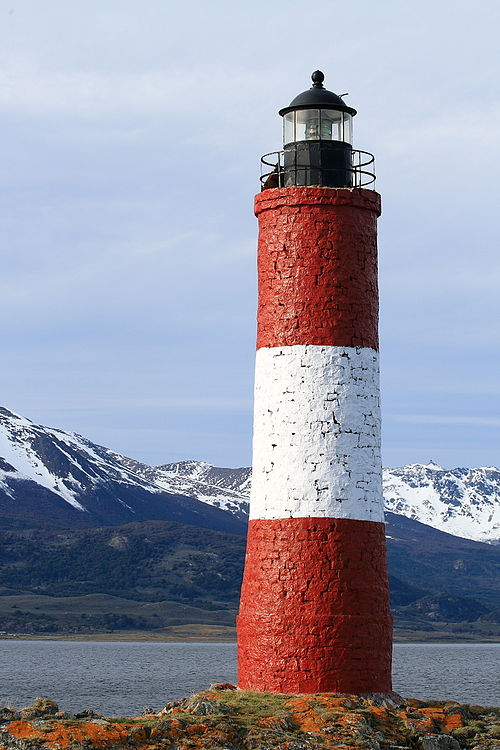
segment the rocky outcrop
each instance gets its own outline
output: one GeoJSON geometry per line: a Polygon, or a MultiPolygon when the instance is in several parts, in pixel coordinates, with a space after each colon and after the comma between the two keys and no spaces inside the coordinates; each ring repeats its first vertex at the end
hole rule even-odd
{"type": "Polygon", "coordinates": [[[406,700],[394,694],[365,697],[329,694],[303,695],[288,695],[240,691],[228,684],[217,684],[206,691],[182,700],[169,703],[162,711],[132,718],[107,718],[98,716],[89,710],[76,714],[60,713],[55,703],[47,699],[38,699],[33,706],[18,711],[0,707],[0,750],[77,750],[133,748],[140,750],[181,750],[209,748],[224,750],[329,750],[428,750],[498,750],[500,746],[500,709],[466,705],[454,702],[406,700]]]}

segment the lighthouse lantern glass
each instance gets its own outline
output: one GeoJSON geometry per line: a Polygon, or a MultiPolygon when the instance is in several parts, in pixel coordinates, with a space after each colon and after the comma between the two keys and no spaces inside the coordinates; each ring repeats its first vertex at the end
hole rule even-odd
{"type": "Polygon", "coordinates": [[[321,110],[321,140],[329,140],[342,141],[343,128],[342,127],[343,121],[342,117],[343,113],[335,110],[321,110]]]}
{"type": "Polygon", "coordinates": [[[342,140],[347,143],[352,144],[353,135],[352,120],[352,115],[344,111],[343,116],[343,136],[342,140]]]}
{"type": "Polygon", "coordinates": [[[295,142],[315,140],[327,140],[344,142],[352,144],[352,117],[349,113],[331,109],[304,109],[286,113],[283,118],[283,141],[284,145],[295,142]]]}
{"type": "Polygon", "coordinates": [[[283,122],[283,141],[284,145],[291,143],[295,141],[295,112],[292,111],[284,115],[283,122]]]}
{"type": "Polygon", "coordinates": [[[298,110],[295,114],[295,141],[314,140],[319,140],[320,136],[320,111],[316,109],[309,109],[305,110],[298,110]]]}

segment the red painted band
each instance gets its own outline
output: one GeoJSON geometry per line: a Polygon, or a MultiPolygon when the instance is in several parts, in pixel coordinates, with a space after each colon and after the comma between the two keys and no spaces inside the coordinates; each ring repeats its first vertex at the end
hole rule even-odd
{"type": "Polygon", "coordinates": [[[343,519],[295,518],[290,519],[250,521],[245,569],[238,622],[239,688],[261,691],[301,693],[327,692],[356,693],[386,692],[391,690],[392,622],[389,606],[384,523],[343,519]]]}
{"type": "Polygon", "coordinates": [[[259,248],[258,252],[259,294],[257,348],[303,344],[370,347],[378,350],[378,302],[376,220],[380,212],[380,196],[373,191],[361,189],[345,189],[295,187],[266,190],[255,197],[255,212],[259,220],[259,248]]]}

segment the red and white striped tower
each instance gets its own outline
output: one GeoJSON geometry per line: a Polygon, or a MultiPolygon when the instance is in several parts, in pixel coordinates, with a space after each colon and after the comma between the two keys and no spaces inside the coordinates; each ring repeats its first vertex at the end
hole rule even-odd
{"type": "Polygon", "coordinates": [[[392,620],[390,615],[381,481],[376,221],[380,213],[380,195],[361,186],[367,174],[351,146],[353,109],[322,86],[323,74],[315,71],[312,88],[295,98],[284,111],[285,153],[255,199],[255,212],[259,221],[258,273],[259,293],[254,419],[253,474],[246,562],[238,621],[239,688],[263,691],[302,693],[330,692],[367,694],[391,691],[392,620]]]}

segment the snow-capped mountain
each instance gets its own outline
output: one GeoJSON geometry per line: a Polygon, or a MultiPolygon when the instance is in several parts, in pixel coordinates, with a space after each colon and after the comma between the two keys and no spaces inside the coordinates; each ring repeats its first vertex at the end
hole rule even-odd
{"type": "MultiPolygon", "coordinates": [[[[9,523],[39,524],[44,513],[55,522],[51,525],[111,525],[136,520],[172,520],[242,533],[248,513],[251,473],[250,468],[218,468],[204,462],[184,461],[153,467],[123,456],[73,433],[38,425],[5,409],[0,409],[0,517],[9,523]]],[[[494,467],[445,469],[431,462],[427,465],[416,464],[384,470],[384,495],[387,510],[460,537],[491,542],[500,540],[500,471],[494,467]]]]}
{"type": "Polygon", "coordinates": [[[446,469],[430,461],[427,465],[416,464],[383,470],[383,488],[386,510],[402,515],[454,535],[479,541],[498,542],[500,538],[500,471],[494,467],[446,469]]]}
{"type": "Polygon", "coordinates": [[[112,525],[144,520],[168,520],[237,533],[244,533],[246,500],[238,496],[238,503],[234,502],[235,492],[224,487],[208,487],[201,481],[186,482],[183,477],[158,470],[97,445],[77,434],[39,425],[4,408],[0,408],[0,524],[5,527],[32,526],[83,526],[112,525]],[[203,500],[208,493],[210,502],[203,500]]]}
{"type": "Polygon", "coordinates": [[[157,489],[197,498],[200,501],[232,513],[237,517],[244,520],[248,517],[251,469],[247,467],[233,469],[219,468],[200,461],[184,461],[152,467],[114,453],[121,466],[125,467],[157,489]]]}
{"type": "MultiPolygon", "coordinates": [[[[428,465],[414,464],[396,468],[383,469],[383,490],[386,510],[418,521],[453,535],[478,541],[495,542],[500,541],[500,471],[494,467],[445,469],[430,461],[428,465]]],[[[200,478],[212,485],[219,485],[229,476],[231,488],[243,498],[249,499],[251,476],[251,469],[219,469],[202,462],[186,461],[157,468],[170,476],[172,471],[179,480],[182,476],[187,483],[193,478],[200,478]]],[[[210,496],[197,497],[211,503],[210,496]]]]}

